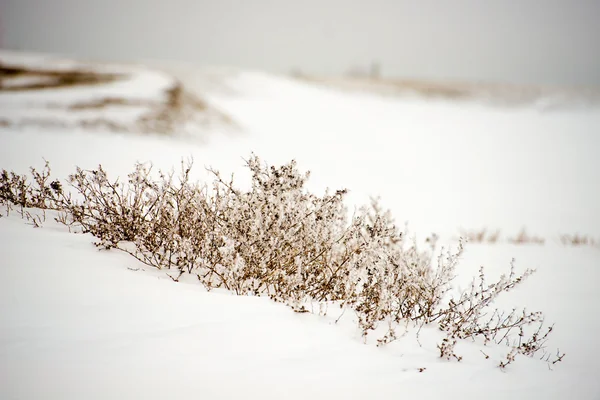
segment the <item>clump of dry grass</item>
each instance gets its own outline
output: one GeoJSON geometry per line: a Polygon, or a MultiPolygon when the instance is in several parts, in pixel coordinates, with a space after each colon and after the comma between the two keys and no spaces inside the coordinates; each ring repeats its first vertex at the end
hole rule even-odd
{"type": "MultiPolygon", "coordinates": [[[[187,122],[193,120],[194,116],[202,113],[206,113],[210,111],[215,112],[201,99],[185,90],[181,82],[177,81],[170,88],[165,91],[165,100],[160,104],[154,106],[138,120],[139,126],[143,129],[165,134],[168,134],[176,131],[178,127],[182,126],[187,122]]],[[[232,121],[223,114],[219,114],[219,120],[228,123],[232,121]]]]}
{"type": "MultiPolygon", "coordinates": [[[[459,229],[460,237],[466,238],[470,243],[485,244],[494,244],[506,242],[516,245],[542,245],[546,243],[547,239],[543,237],[535,235],[530,235],[524,227],[514,236],[503,239],[500,235],[500,230],[489,231],[486,227],[478,230],[467,230],[463,228],[459,229]]],[[[562,245],[578,247],[587,246],[600,248],[600,240],[588,234],[582,234],[576,233],[574,234],[563,234],[559,235],[558,239],[562,245]]]]}
{"type": "Polygon", "coordinates": [[[295,73],[291,75],[300,80],[348,91],[368,92],[377,94],[394,96],[410,94],[419,96],[428,99],[440,99],[452,101],[483,101],[489,104],[506,107],[533,104],[543,99],[552,99],[557,102],[554,107],[567,106],[575,100],[575,104],[582,100],[590,104],[600,104],[600,91],[593,89],[585,90],[577,89],[544,87],[528,85],[512,85],[503,83],[483,82],[470,82],[388,78],[370,79],[363,74],[344,76],[332,76],[326,77],[295,73]]]}
{"type": "Polygon", "coordinates": [[[542,245],[545,243],[545,239],[541,237],[534,235],[530,235],[525,228],[522,228],[520,232],[516,236],[508,238],[508,242],[514,244],[520,245],[527,244],[531,244],[542,245]]]}
{"type": "Polygon", "coordinates": [[[500,236],[500,230],[488,231],[486,227],[479,230],[467,230],[460,228],[460,236],[467,239],[470,243],[483,243],[494,244],[499,242],[500,236]]]}
{"type": "Polygon", "coordinates": [[[521,245],[536,244],[540,245],[545,243],[545,239],[535,235],[530,235],[524,227],[518,234],[504,238],[501,235],[499,229],[493,230],[488,230],[488,228],[483,228],[476,230],[468,230],[461,228],[459,230],[460,236],[466,238],[470,243],[487,244],[498,244],[503,242],[507,242],[512,244],[521,245]]]}
{"type": "Polygon", "coordinates": [[[107,107],[116,106],[147,106],[152,104],[148,101],[144,101],[139,99],[128,99],[117,97],[105,97],[105,98],[89,100],[90,101],[82,101],[71,104],[66,107],[70,110],[77,111],[95,109],[102,109],[107,107]]]}
{"type": "Polygon", "coordinates": [[[15,65],[9,65],[0,63],[0,91],[15,91],[38,90],[61,88],[76,86],[84,86],[104,84],[112,82],[123,78],[123,75],[82,69],[44,69],[15,65]],[[24,78],[34,78],[32,79],[17,79],[24,78]]]}
{"type": "Polygon", "coordinates": [[[589,246],[600,247],[600,240],[597,240],[593,237],[589,235],[584,235],[577,233],[575,234],[564,234],[560,235],[560,241],[563,245],[568,246],[589,246]]]}

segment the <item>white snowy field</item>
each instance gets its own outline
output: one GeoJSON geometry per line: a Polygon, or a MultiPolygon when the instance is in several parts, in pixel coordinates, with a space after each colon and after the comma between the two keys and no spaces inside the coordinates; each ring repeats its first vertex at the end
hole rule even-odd
{"type": "Polygon", "coordinates": [[[591,249],[566,249],[554,246],[541,251],[526,247],[472,246],[467,252],[461,272],[470,275],[481,261],[492,268],[505,266],[508,253],[517,257],[521,264],[540,266],[538,274],[507,298],[504,306],[527,304],[545,310],[552,321],[556,321],[556,331],[548,347],[559,345],[568,357],[551,372],[544,362],[521,357],[503,373],[495,364],[507,349],[503,346],[484,347],[466,342],[457,348],[464,359],[459,363],[440,360],[435,345],[440,337],[431,329],[422,330],[419,344],[411,334],[383,348],[363,344],[347,315],[336,325],[339,310],[331,309],[327,317],[296,313],[265,298],[239,297],[222,292],[206,293],[199,284],[173,283],[170,278],[144,267],[123,252],[97,252],[87,235],[72,234],[50,222],[36,230],[17,217],[0,219],[3,260],[0,276],[0,394],[3,399],[130,399],[247,398],[251,399],[362,398],[485,398],[496,399],[563,398],[596,399],[600,391],[596,367],[600,349],[593,337],[600,327],[595,308],[600,299],[596,285],[598,274],[598,253],[591,249]],[[480,349],[492,358],[485,361],[480,349]]]}
{"type": "MultiPolygon", "coordinates": [[[[591,246],[567,248],[559,243],[558,235],[580,233],[600,239],[600,108],[584,108],[547,112],[538,107],[494,108],[471,102],[456,103],[343,92],[255,72],[229,71],[219,74],[174,67],[165,70],[233,120],[242,129],[236,136],[217,128],[198,134],[205,140],[149,134],[87,132],[80,129],[0,128],[0,168],[26,173],[29,166],[42,167],[44,158],[51,162],[53,177],[64,178],[77,165],[89,169],[101,163],[112,177],[127,175],[136,161],[149,161],[163,169],[176,168],[181,159],[194,156],[198,178],[205,178],[202,167],[209,164],[225,173],[234,172],[242,185],[247,182],[242,162],[252,151],[272,165],[296,159],[301,169],[311,169],[310,190],[350,188],[349,206],[365,203],[370,195],[379,195],[401,223],[408,220],[411,231],[421,236],[436,231],[447,245],[460,229],[498,229],[510,236],[522,229],[547,239],[545,245],[468,245],[456,282],[465,285],[483,264],[492,278],[508,270],[510,259],[515,256],[519,270],[536,267],[539,271],[512,293],[506,294],[498,305],[508,309],[519,306],[542,310],[556,326],[547,349],[559,348],[568,355],[550,371],[546,363],[521,357],[504,372],[495,366],[507,348],[464,343],[458,349],[465,358],[459,363],[440,360],[435,346],[439,337],[433,329],[424,329],[418,342],[411,334],[383,348],[363,344],[348,315],[335,325],[336,309],[326,317],[296,313],[262,298],[238,297],[222,292],[207,293],[194,283],[176,283],[119,252],[98,252],[87,235],[70,234],[48,217],[44,228],[34,228],[14,214],[0,219],[0,395],[1,399],[154,398],[397,398],[401,396],[425,398],[600,398],[599,367],[600,347],[593,337],[600,331],[599,313],[600,249],[591,246]]],[[[146,81],[143,91],[160,90],[161,79],[146,81]]],[[[124,96],[135,97],[138,87],[133,84],[124,96]]],[[[3,116],[21,110],[2,106],[3,116]]],[[[4,92],[3,103],[13,99],[4,92]]],[[[61,88],[51,95],[61,97],[61,88]]]]}

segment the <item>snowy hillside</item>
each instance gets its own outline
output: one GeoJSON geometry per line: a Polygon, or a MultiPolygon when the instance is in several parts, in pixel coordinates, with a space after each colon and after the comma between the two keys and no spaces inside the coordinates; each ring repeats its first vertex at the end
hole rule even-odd
{"type": "Polygon", "coordinates": [[[202,130],[206,130],[207,126],[216,125],[222,128],[231,128],[231,122],[226,116],[204,101],[202,97],[189,93],[175,77],[164,72],[139,65],[103,64],[65,59],[40,55],[0,51],[0,125],[17,129],[41,128],[50,129],[83,129],[97,131],[128,132],[132,133],[151,132],[164,134],[176,131],[178,135],[202,138],[202,130]]]}
{"type": "MultiPolygon", "coordinates": [[[[42,167],[44,158],[51,163],[53,177],[64,178],[77,166],[94,169],[100,163],[112,177],[127,175],[136,161],[149,162],[168,171],[184,158],[194,157],[196,178],[207,179],[201,167],[210,165],[247,183],[242,161],[253,152],[274,166],[296,159],[301,169],[312,171],[308,187],[319,194],[326,188],[348,188],[350,208],[368,202],[369,196],[381,196],[382,203],[419,238],[436,231],[444,245],[455,244],[461,229],[501,231],[497,244],[468,244],[456,278],[464,288],[483,264],[492,279],[507,271],[513,256],[520,271],[535,267],[538,272],[514,291],[502,297],[498,306],[510,310],[513,306],[544,311],[556,329],[547,346],[567,353],[564,361],[549,368],[545,362],[522,357],[503,372],[484,353],[497,360],[505,351],[504,347],[461,342],[462,362],[441,361],[436,345],[440,332],[424,328],[417,341],[414,331],[384,347],[364,344],[349,315],[336,324],[338,309],[325,316],[296,313],[265,298],[237,297],[221,290],[208,293],[193,280],[179,283],[118,251],[97,251],[89,235],[73,234],[53,221],[53,212],[47,212],[45,226],[35,229],[15,213],[0,218],[0,388],[1,399],[296,398],[456,398],[529,399],[600,398],[597,362],[600,350],[593,337],[600,328],[596,307],[600,302],[600,247],[592,245],[574,246],[561,244],[561,235],[585,235],[600,241],[600,135],[600,109],[593,107],[548,111],[532,106],[508,109],[478,104],[339,91],[319,85],[256,72],[205,70],[172,67],[140,68],[116,82],[70,88],[0,92],[1,137],[0,168],[26,174],[30,166],[42,167]],[[159,101],[164,88],[175,81],[232,123],[196,125],[192,136],[160,135],[146,124],[144,130],[99,129],[70,123],[77,113],[68,104],[117,94],[159,101]],[[46,117],[65,122],[64,127],[14,124],[24,118],[46,117]],[[508,242],[522,229],[545,240],[544,244],[508,242]],[[60,103],[60,111],[47,106],[60,103]]],[[[35,56],[20,62],[42,70],[47,64],[35,56]]],[[[102,117],[118,122],[120,110],[102,117]]],[[[32,83],[27,80],[6,85],[3,77],[3,88],[32,83]]]]}

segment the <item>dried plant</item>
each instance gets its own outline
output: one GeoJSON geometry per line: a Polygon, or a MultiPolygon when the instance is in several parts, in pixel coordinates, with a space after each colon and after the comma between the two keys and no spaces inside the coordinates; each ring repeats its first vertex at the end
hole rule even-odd
{"type": "Polygon", "coordinates": [[[466,239],[472,243],[483,243],[494,244],[499,242],[500,236],[500,230],[496,230],[490,232],[485,228],[478,230],[466,230],[461,228],[459,231],[460,232],[460,236],[466,239]]]}
{"type": "MultiPolygon", "coordinates": [[[[498,364],[503,368],[513,362],[517,354],[536,356],[541,350],[549,363],[559,362],[564,355],[559,353],[554,359],[545,354],[544,344],[553,327],[545,327],[542,313],[513,310],[508,313],[490,307],[501,293],[510,291],[533,273],[530,269],[518,276],[512,262],[510,273],[491,284],[486,283],[483,268],[467,291],[455,295],[452,283],[463,249],[463,241],[454,249],[437,249],[437,236],[432,235],[423,249],[403,230],[398,229],[389,211],[383,210],[376,199],[349,218],[344,202],[345,189],[317,196],[304,189],[309,173],[300,173],[294,161],[279,167],[266,166],[255,155],[245,162],[253,180],[249,191],[236,188],[232,178],[225,180],[217,170],[209,170],[215,178],[210,186],[190,180],[192,161],[183,162],[178,173],[153,172],[150,164],[138,164],[125,181],[111,180],[101,166],[93,170],[77,169],[68,179],[68,190],[58,181],[51,181],[48,163],[41,173],[31,168],[32,179],[4,171],[0,175],[0,201],[7,205],[59,210],[58,222],[93,234],[100,249],[117,249],[128,253],[146,265],[165,270],[175,282],[185,274],[194,275],[206,289],[223,288],[241,295],[265,296],[288,305],[296,312],[308,312],[307,304],[319,303],[319,314],[331,303],[354,312],[364,339],[374,333],[379,346],[398,339],[400,330],[435,324],[447,335],[438,346],[442,358],[461,360],[454,350],[458,340],[479,338],[485,343],[505,343],[511,347],[507,358],[498,364]]],[[[39,226],[43,221],[26,214],[32,223],[39,226]]]]}
{"type": "Polygon", "coordinates": [[[522,228],[520,232],[514,237],[509,238],[507,242],[514,244],[537,244],[542,245],[545,243],[545,239],[537,236],[528,234],[525,228],[522,228]]]}
{"type": "Polygon", "coordinates": [[[560,235],[560,241],[563,245],[568,246],[593,246],[600,247],[600,241],[595,240],[592,236],[580,234],[576,233],[577,234],[564,234],[560,235]]]}

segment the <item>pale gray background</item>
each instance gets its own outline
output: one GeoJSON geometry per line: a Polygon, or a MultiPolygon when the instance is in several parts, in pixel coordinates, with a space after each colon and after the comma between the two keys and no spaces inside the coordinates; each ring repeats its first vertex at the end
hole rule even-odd
{"type": "Polygon", "coordinates": [[[312,73],[339,74],[360,66],[366,68],[372,61],[380,62],[384,76],[486,80],[523,83],[600,86],[600,0],[376,0],[362,1],[340,0],[252,0],[0,0],[0,45],[4,48],[61,53],[100,59],[121,60],[158,59],[181,60],[213,65],[225,65],[285,72],[295,69],[312,73]]]}

